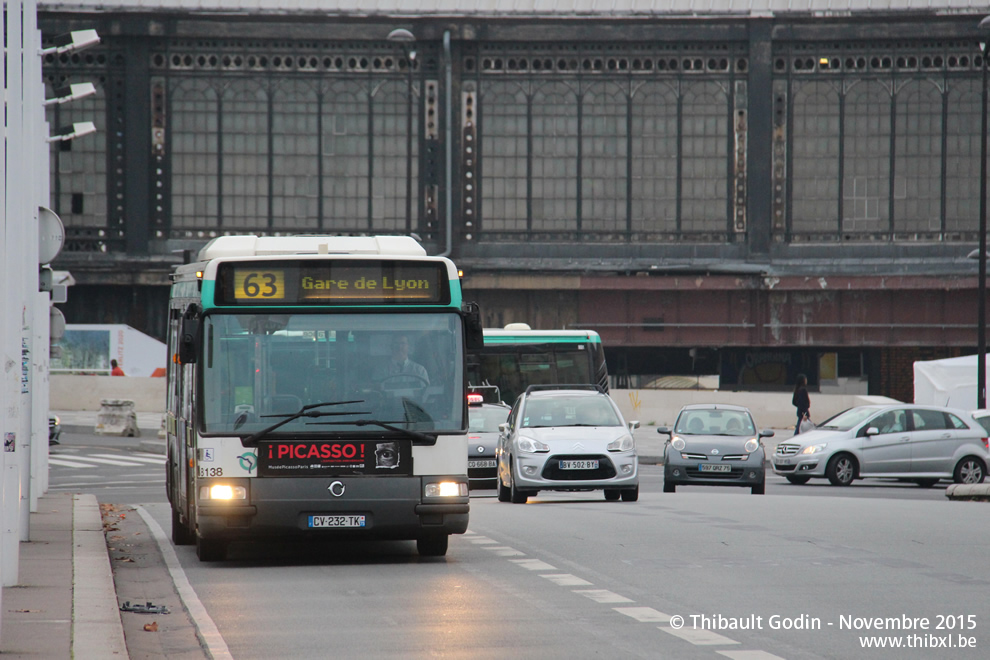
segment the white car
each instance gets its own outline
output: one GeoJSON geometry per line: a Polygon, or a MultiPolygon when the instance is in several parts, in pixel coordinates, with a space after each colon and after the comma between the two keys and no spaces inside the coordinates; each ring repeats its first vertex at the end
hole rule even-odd
{"type": "Polygon", "coordinates": [[[944,407],[906,404],[860,406],[846,410],[821,423],[815,430],[801,434],[778,444],[773,456],[773,471],[794,484],[803,484],[816,477],[827,478],[834,485],[845,486],[860,478],[894,478],[914,482],[925,487],[933,486],[942,479],[971,484],[983,482],[989,461],[987,432],[968,412],[944,407]]]}
{"type": "Polygon", "coordinates": [[[638,461],[632,431],[640,425],[637,421],[626,423],[614,401],[597,386],[555,385],[531,385],[516,401],[507,422],[500,426],[500,434],[496,451],[498,500],[504,502],[523,503],[541,490],[568,491],[604,490],[605,500],[637,501],[638,497],[638,461]]]}

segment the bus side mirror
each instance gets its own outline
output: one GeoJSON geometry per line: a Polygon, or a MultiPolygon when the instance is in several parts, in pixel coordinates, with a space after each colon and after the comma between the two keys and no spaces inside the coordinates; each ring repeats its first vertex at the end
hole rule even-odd
{"type": "Polygon", "coordinates": [[[484,337],[479,304],[471,302],[467,302],[462,305],[462,315],[464,319],[465,329],[465,341],[467,349],[482,349],[484,346],[484,337]]]}
{"type": "Polygon", "coordinates": [[[201,319],[199,306],[195,304],[190,304],[184,313],[180,323],[178,345],[178,356],[180,364],[191,364],[197,362],[201,319]]]}

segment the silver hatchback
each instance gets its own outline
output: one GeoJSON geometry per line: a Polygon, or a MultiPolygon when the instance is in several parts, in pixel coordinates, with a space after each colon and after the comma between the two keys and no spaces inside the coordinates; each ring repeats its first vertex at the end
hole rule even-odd
{"type": "Polygon", "coordinates": [[[906,404],[861,406],[846,410],[821,423],[815,430],[801,434],[778,444],[773,456],[773,471],[795,484],[803,484],[815,477],[827,478],[834,485],[845,486],[860,478],[895,478],[930,487],[942,479],[971,484],[983,482],[989,461],[987,431],[965,411],[941,407],[906,404]]]}
{"type": "Polygon", "coordinates": [[[618,408],[608,395],[595,386],[565,385],[531,386],[515,402],[507,422],[502,425],[496,452],[498,500],[504,502],[523,503],[541,490],[568,491],[604,490],[605,500],[637,501],[638,497],[638,461],[632,432],[639,422],[625,422],[618,408]]]}

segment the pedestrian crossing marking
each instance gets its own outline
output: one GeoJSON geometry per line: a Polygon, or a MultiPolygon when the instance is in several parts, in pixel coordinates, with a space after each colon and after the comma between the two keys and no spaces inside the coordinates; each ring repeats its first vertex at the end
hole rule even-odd
{"type": "Polygon", "coordinates": [[[92,454],[91,456],[131,461],[131,460],[156,464],[163,464],[167,461],[164,455],[136,453],[132,455],[122,456],[118,454],[92,454]]]}
{"type": "Polygon", "coordinates": [[[78,462],[57,458],[49,457],[48,461],[50,465],[54,465],[63,467],[78,468],[95,468],[96,465],[78,462]]]}
{"type": "Polygon", "coordinates": [[[80,469],[94,468],[98,465],[108,465],[125,467],[140,468],[164,465],[166,461],[165,455],[143,453],[141,454],[126,455],[116,454],[62,454],[50,455],[48,460],[49,464],[54,466],[80,469]]]}

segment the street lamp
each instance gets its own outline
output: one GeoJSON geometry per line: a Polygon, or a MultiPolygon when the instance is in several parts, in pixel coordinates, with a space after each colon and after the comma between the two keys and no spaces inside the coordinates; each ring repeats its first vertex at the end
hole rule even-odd
{"type": "Polygon", "coordinates": [[[387,35],[387,40],[404,44],[407,57],[407,125],[406,156],[407,160],[406,167],[406,191],[405,210],[407,230],[411,230],[412,216],[412,151],[413,139],[412,135],[413,123],[413,69],[416,56],[415,44],[416,38],[412,32],[403,28],[396,28],[387,35]]]}
{"type": "Polygon", "coordinates": [[[987,69],[988,43],[987,37],[990,32],[990,16],[985,16],[978,25],[980,39],[982,79],[981,100],[980,176],[979,243],[978,259],[979,263],[978,300],[978,363],[977,386],[977,408],[982,409],[986,407],[986,280],[987,226],[987,167],[988,107],[987,69]]]}

